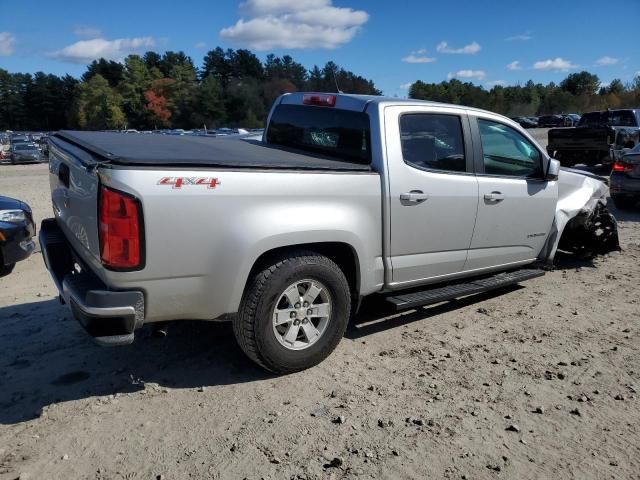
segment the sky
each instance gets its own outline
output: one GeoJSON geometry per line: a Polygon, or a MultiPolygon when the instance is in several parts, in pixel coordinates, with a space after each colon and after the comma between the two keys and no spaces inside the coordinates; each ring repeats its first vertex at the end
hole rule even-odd
{"type": "Polygon", "coordinates": [[[44,72],[80,76],[93,58],[103,57],[119,61],[129,54],[147,51],[183,50],[199,67],[207,51],[218,46],[225,48],[249,48],[263,60],[267,53],[288,54],[308,68],[332,60],[344,68],[372,80],[387,95],[406,96],[413,81],[437,82],[456,77],[489,88],[495,84],[514,85],[531,79],[538,83],[559,82],[571,72],[587,70],[598,75],[604,85],[616,77],[627,83],[640,73],[640,46],[635,28],[640,18],[640,0],[539,0],[524,2],[509,0],[406,0],[402,1],[326,0],[192,0],[185,2],[162,0],[60,1],[0,0],[0,68],[15,72],[44,72]]]}

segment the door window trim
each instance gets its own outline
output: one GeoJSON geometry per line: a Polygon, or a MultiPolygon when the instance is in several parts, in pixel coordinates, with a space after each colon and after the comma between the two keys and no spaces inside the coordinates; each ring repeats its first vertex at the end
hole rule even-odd
{"type": "Polygon", "coordinates": [[[544,159],[546,155],[538,146],[535,142],[533,142],[525,135],[517,129],[501,120],[485,116],[477,115],[470,116],[469,120],[474,139],[474,156],[475,160],[474,165],[477,176],[481,177],[498,178],[518,180],[533,181],[537,182],[546,181],[544,174],[544,159]],[[479,120],[483,120],[495,123],[512,129],[522,136],[540,155],[540,168],[541,176],[537,177],[515,176],[486,173],[484,170],[484,155],[481,136],[479,126],[479,120]]]}
{"type": "Polygon", "coordinates": [[[470,176],[475,175],[474,149],[472,139],[472,132],[470,126],[469,114],[459,112],[447,112],[417,110],[415,111],[405,111],[398,115],[398,131],[401,136],[402,131],[402,127],[401,123],[402,119],[405,115],[422,115],[458,117],[461,128],[465,160],[465,171],[443,170],[419,166],[411,163],[406,160],[402,152],[402,138],[399,139],[400,143],[400,154],[404,164],[414,169],[424,172],[451,175],[463,175],[470,176]]]}

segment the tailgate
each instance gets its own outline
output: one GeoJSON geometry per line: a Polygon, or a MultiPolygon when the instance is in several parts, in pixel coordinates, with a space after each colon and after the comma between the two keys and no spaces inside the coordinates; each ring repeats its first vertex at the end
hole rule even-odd
{"type": "Polygon", "coordinates": [[[599,128],[589,128],[575,127],[577,128],[554,129],[549,131],[549,144],[553,144],[554,148],[561,149],[565,148],[574,149],[597,149],[606,150],[613,141],[613,133],[607,127],[599,128]]]}
{"type": "Polygon", "coordinates": [[[87,262],[99,260],[100,252],[97,217],[98,203],[99,180],[96,170],[98,164],[92,156],[85,151],[76,147],[57,138],[52,138],[50,146],[49,163],[51,194],[54,214],[58,224],[76,252],[87,262]]]}

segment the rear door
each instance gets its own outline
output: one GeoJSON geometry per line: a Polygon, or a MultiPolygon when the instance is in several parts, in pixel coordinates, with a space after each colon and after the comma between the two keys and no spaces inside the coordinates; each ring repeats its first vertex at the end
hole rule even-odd
{"type": "Polygon", "coordinates": [[[473,172],[472,149],[468,120],[464,110],[444,107],[423,107],[391,106],[385,108],[385,128],[386,134],[390,224],[390,253],[392,268],[392,287],[423,283],[459,272],[463,269],[472,237],[478,201],[478,184],[473,172]]]}
{"type": "Polygon", "coordinates": [[[474,146],[476,150],[476,168],[479,191],[477,219],[467,261],[463,270],[492,269],[531,262],[535,260],[547,239],[554,219],[558,193],[557,181],[547,181],[543,179],[543,152],[533,141],[514,127],[499,119],[470,113],[471,127],[474,133],[474,146]]]}

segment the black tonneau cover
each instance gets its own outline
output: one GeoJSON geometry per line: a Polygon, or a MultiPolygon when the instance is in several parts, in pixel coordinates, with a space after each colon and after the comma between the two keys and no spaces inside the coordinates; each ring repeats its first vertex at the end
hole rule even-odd
{"type": "Polygon", "coordinates": [[[345,160],[341,160],[265,144],[258,140],[227,137],[208,137],[161,135],[157,134],[129,134],[114,132],[60,131],[51,137],[51,142],[64,148],[60,140],[77,146],[104,161],[120,165],[145,166],[205,166],[235,168],[291,169],[353,171],[371,171],[370,165],[345,160]]]}

